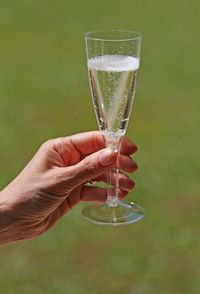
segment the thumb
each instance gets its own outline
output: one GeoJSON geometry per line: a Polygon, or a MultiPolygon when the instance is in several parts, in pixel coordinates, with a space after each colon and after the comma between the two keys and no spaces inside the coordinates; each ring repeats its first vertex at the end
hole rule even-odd
{"type": "Polygon", "coordinates": [[[81,161],[77,164],[73,166],[67,167],[65,169],[65,182],[67,177],[67,181],[69,184],[70,188],[74,189],[74,188],[87,181],[100,175],[108,170],[113,166],[116,161],[117,153],[110,149],[104,149],[102,150],[94,153],[88,156],[81,161]]]}

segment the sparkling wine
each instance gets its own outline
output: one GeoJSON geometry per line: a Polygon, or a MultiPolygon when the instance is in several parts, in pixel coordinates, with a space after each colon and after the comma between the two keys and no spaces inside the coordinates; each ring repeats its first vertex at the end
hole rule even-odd
{"type": "Polygon", "coordinates": [[[103,55],[88,60],[88,66],[91,89],[95,111],[99,127],[106,139],[111,141],[115,141],[120,138],[124,134],[126,130],[135,93],[137,74],[139,66],[139,59],[130,56],[118,55],[103,55]]]}
{"type": "MultiPolygon", "coordinates": [[[[102,31],[90,32],[85,34],[86,47],[88,70],[93,102],[99,128],[105,139],[105,146],[110,148],[116,152],[116,156],[120,155],[120,139],[125,133],[129,119],[136,88],[136,82],[139,66],[141,42],[142,37],[140,33],[131,31],[117,30],[108,30],[102,31]]],[[[107,189],[107,198],[105,203],[96,203],[84,208],[83,213],[84,217],[89,221],[96,224],[108,226],[116,226],[134,223],[140,220],[144,217],[143,209],[132,202],[121,201],[120,197],[123,189],[120,185],[119,177],[120,167],[119,160],[116,159],[115,167],[110,169],[107,173],[107,177],[104,181],[108,184],[107,189]]],[[[94,194],[96,190],[99,193],[99,189],[94,189],[94,194]]],[[[99,197],[100,194],[95,194],[99,197]]]]}

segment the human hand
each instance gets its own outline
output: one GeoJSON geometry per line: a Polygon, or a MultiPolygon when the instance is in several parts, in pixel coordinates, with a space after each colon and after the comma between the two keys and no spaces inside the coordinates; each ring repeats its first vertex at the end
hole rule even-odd
{"type": "MultiPolygon", "coordinates": [[[[105,149],[105,142],[100,132],[94,131],[93,132],[81,133],[75,135],[49,140],[43,144],[32,159],[22,171],[0,194],[0,236],[0,244],[6,243],[18,240],[30,239],[38,236],[49,229],[52,225],[80,201],[97,201],[104,202],[107,196],[106,189],[88,186],[87,182],[91,180],[107,182],[106,174],[108,170],[116,165],[116,153],[108,149],[105,149]]],[[[137,168],[137,164],[131,159],[130,155],[136,151],[137,147],[126,138],[122,139],[120,154],[117,159],[120,170],[124,172],[134,172],[137,168]]],[[[125,173],[120,173],[119,178],[119,197],[123,199],[135,184],[125,173]]]]}

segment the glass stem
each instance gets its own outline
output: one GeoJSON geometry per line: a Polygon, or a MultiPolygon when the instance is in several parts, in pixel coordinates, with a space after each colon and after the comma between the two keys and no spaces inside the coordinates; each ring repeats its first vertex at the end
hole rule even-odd
{"type": "Polygon", "coordinates": [[[109,187],[107,189],[107,199],[106,204],[110,207],[114,207],[118,206],[120,200],[119,199],[119,176],[118,178],[119,173],[119,169],[117,167],[116,169],[112,169],[108,174],[108,181],[109,187]],[[111,187],[111,183],[113,186],[113,182],[111,180],[114,172],[115,174],[115,182],[114,187],[111,187]]]}
{"type": "MultiPolygon", "coordinates": [[[[107,192],[107,197],[106,204],[110,207],[114,207],[118,206],[119,202],[120,202],[119,197],[119,172],[118,163],[118,159],[117,159],[116,164],[116,168],[111,169],[108,173],[107,176],[107,180],[109,187],[108,185],[107,192]],[[113,184],[113,180],[114,178],[114,183],[113,184]],[[114,177],[113,176],[114,174],[114,177]]],[[[107,147],[111,148],[117,153],[117,157],[118,157],[119,153],[119,139],[118,142],[114,142],[114,144],[107,144],[107,147]]]]}

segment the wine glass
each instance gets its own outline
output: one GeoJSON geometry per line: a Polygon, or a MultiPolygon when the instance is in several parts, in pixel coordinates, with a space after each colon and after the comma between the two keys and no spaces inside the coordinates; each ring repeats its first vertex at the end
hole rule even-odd
{"type": "MultiPolygon", "coordinates": [[[[106,31],[97,31],[85,33],[88,72],[94,108],[99,128],[105,139],[106,147],[111,148],[119,154],[121,138],[124,137],[130,116],[133,101],[135,94],[137,76],[140,60],[141,34],[133,31],[117,30],[110,30],[106,31]]],[[[140,220],[144,217],[143,209],[139,206],[133,203],[123,202],[119,200],[119,182],[118,178],[119,172],[119,168],[110,170],[107,180],[110,185],[107,189],[107,200],[105,204],[99,203],[93,204],[84,208],[82,212],[85,218],[92,223],[109,226],[117,226],[127,224],[134,223],[140,220]],[[116,173],[115,178],[115,185],[111,184],[112,172],[116,173]]]]}

